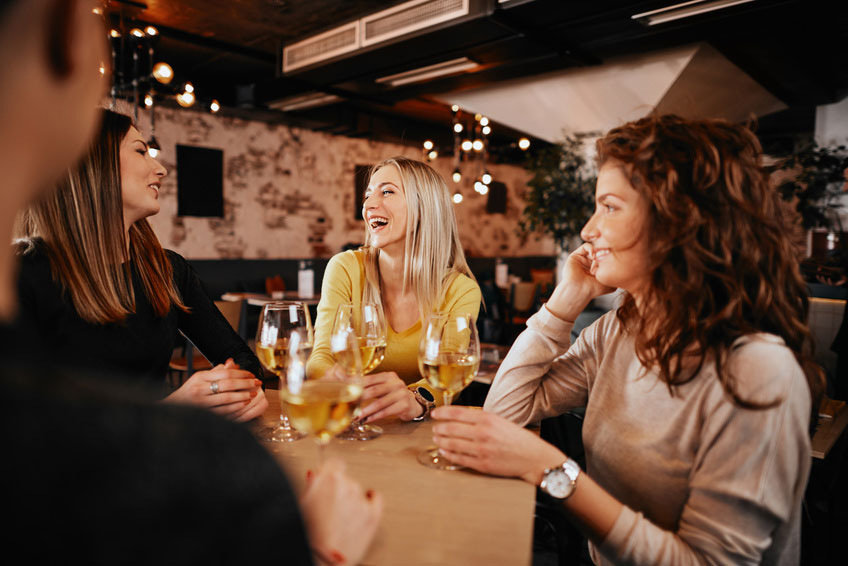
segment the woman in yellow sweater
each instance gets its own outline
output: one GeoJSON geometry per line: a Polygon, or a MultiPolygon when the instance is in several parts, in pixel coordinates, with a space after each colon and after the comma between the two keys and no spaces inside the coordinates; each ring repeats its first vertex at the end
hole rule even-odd
{"type": "Polygon", "coordinates": [[[476,320],[481,301],[481,292],[467,265],[460,241],[452,202],[445,181],[428,165],[401,156],[380,162],[373,168],[365,196],[363,215],[366,221],[366,244],[358,250],[342,252],[331,259],[325,271],[315,330],[315,346],[308,365],[309,375],[320,375],[334,364],[329,344],[334,315],[340,303],[354,303],[354,313],[359,313],[362,302],[381,303],[388,325],[386,354],[383,362],[367,377],[363,400],[369,400],[360,417],[362,422],[372,422],[392,415],[405,420],[426,418],[436,398],[420,378],[417,363],[418,344],[423,321],[431,312],[468,313],[476,320]]]}

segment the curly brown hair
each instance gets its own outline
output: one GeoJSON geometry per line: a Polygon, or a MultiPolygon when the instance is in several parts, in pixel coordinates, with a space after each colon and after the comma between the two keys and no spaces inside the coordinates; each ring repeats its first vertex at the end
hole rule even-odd
{"type": "Polygon", "coordinates": [[[638,306],[628,294],[616,315],[635,338],[636,355],[645,367],[655,367],[673,395],[673,386],[691,379],[706,363],[713,363],[724,389],[740,407],[761,408],[766,406],[739,398],[734,376],[724,369],[734,341],[745,335],[764,331],[782,337],[804,370],[814,401],[824,388],[823,372],[810,357],[811,341],[807,323],[808,297],[788,234],[788,219],[761,163],[762,149],[751,129],[722,120],[689,120],[673,115],[647,117],[613,129],[597,142],[599,166],[609,161],[621,162],[633,187],[648,199],[650,283],[638,306]],[[695,360],[696,370],[683,360],[695,360]]]}

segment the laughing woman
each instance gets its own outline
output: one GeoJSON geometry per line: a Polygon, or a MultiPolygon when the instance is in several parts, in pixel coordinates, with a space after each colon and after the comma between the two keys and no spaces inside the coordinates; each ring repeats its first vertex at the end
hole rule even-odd
{"type": "Polygon", "coordinates": [[[544,308],[530,319],[500,368],[482,412],[447,406],[434,411],[436,444],[451,460],[488,473],[521,477],[561,500],[563,509],[590,540],[595,564],[771,564],[799,564],[801,500],[810,468],[809,426],[812,403],[822,388],[822,372],[812,364],[807,351],[806,290],[782,217],[780,197],[770,185],[755,135],[744,127],[717,120],[690,121],[667,116],[646,118],[614,129],[598,142],[599,169],[595,212],[583,229],[585,244],[569,256],[560,282],[544,308]],[[520,426],[577,408],[586,407],[583,431],[587,468],[583,471],[561,451],[520,426]],[[598,320],[571,344],[569,337],[575,319],[592,298],[617,288],[627,291],[622,306],[598,320]]]}
{"type": "Polygon", "coordinates": [[[476,320],[481,301],[481,293],[467,265],[459,239],[457,225],[449,191],[443,179],[427,164],[397,156],[379,163],[373,168],[363,202],[363,216],[366,221],[366,245],[359,250],[344,252],[333,257],[326,268],[315,329],[315,348],[308,367],[310,374],[321,374],[334,363],[329,345],[334,314],[341,303],[352,303],[358,312],[363,301],[382,304],[388,324],[387,348],[384,360],[366,379],[366,388],[362,398],[373,401],[364,407],[361,415],[362,421],[372,421],[389,416],[397,416],[404,420],[424,417],[429,411],[434,397],[421,380],[416,359],[423,321],[431,312],[466,313],[476,320]]]}
{"type": "Polygon", "coordinates": [[[146,385],[164,388],[169,360],[182,331],[217,367],[194,374],[165,400],[200,405],[242,422],[260,416],[267,405],[258,377],[262,373],[257,359],[213,304],[186,260],[174,252],[163,250],[146,218],[159,212],[159,184],[167,172],[148,152],[147,144],[127,116],[103,110],[100,130],[85,156],[46,197],[26,210],[22,219],[20,292],[21,310],[18,322],[20,332],[37,342],[41,350],[66,366],[131,377],[146,385]]]}

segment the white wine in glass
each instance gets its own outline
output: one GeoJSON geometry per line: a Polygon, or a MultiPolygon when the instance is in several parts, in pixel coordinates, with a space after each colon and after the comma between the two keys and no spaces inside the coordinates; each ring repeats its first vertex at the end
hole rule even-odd
{"type": "Polygon", "coordinates": [[[325,447],[332,438],[348,428],[354,417],[358,414],[363,393],[362,366],[358,342],[355,336],[348,328],[331,336],[331,350],[337,361],[320,379],[310,380],[305,379],[305,363],[302,367],[302,377],[290,375],[286,391],[281,390],[281,396],[287,406],[290,417],[295,428],[314,436],[319,446],[319,464],[323,464],[325,447]]]}
{"type": "MultiPolygon", "coordinates": [[[[264,306],[260,317],[256,339],[256,354],[264,368],[278,376],[280,380],[280,392],[281,398],[286,387],[288,373],[293,362],[305,364],[309,357],[313,346],[313,332],[308,309],[300,302],[292,301],[271,302],[264,306]]],[[[279,421],[276,426],[268,427],[258,432],[261,439],[272,442],[290,442],[302,438],[306,435],[292,427],[281,401],[279,421]]]]}
{"type": "MultiPolygon", "coordinates": [[[[362,373],[366,374],[372,371],[381,364],[384,359],[387,345],[387,331],[386,320],[380,304],[365,302],[361,304],[360,312],[356,314],[353,303],[344,303],[339,306],[334,320],[333,335],[343,332],[352,332],[358,344],[360,360],[362,365],[362,373]]],[[[358,423],[351,426],[337,437],[346,440],[369,440],[379,437],[382,433],[382,429],[375,425],[358,423]]],[[[336,361],[343,364],[350,361],[341,359],[336,355],[336,361]]]]}
{"type": "MultiPolygon", "coordinates": [[[[442,392],[444,406],[450,405],[454,397],[471,382],[479,369],[480,357],[480,345],[476,327],[471,316],[467,314],[455,314],[435,313],[429,317],[423,329],[418,354],[419,371],[431,388],[442,392]]],[[[429,467],[442,470],[455,470],[463,468],[439,454],[438,449],[434,447],[421,452],[418,456],[419,462],[429,467]]]]}

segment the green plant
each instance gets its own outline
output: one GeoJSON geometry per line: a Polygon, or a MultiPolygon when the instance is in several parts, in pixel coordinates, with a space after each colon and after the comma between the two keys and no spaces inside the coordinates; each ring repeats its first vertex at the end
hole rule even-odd
{"type": "Polygon", "coordinates": [[[583,153],[584,147],[583,137],[577,136],[568,136],[561,143],[544,148],[529,156],[525,168],[534,175],[529,182],[525,198],[526,205],[519,223],[519,233],[523,236],[533,232],[549,234],[561,249],[566,249],[570,240],[578,235],[594,210],[594,194],[596,175],[590,171],[583,153]]]}
{"type": "Polygon", "coordinates": [[[797,199],[796,208],[801,217],[804,228],[824,227],[830,230],[842,230],[838,210],[842,205],[836,200],[846,191],[846,169],[848,169],[848,154],[844,145],[832,147],[821,147],[814,141],[804,146],[777,166],[777,170],[798,171],[791,179],[784,182],[778,188],[784,200],[790,201],[797,199]]]}

